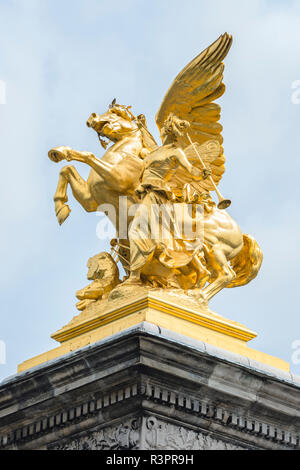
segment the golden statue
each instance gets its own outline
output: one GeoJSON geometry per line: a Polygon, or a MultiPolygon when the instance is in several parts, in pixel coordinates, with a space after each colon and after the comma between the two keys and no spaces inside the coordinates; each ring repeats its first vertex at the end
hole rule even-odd
{"type": "MultiPolygon", "coordinates": [[[[162,103],[156,117],[162,140],[162,146],[158,145],[148,129],[145,115],[134,116],[130,109],[113,101],[107,112],[101,115],[94,113],[88,118],[87,125],[95,130],[105,151],[101,159],[89,152],[80,152],[67,147],[57,147],[49,150],[49,158],[55,162],[63,160],[83,162],[92,168],[86,182],[72,165],[61,168],[57,189],[54,197],[57,220],[61,225],[71,213],[68,204],[67,189],[70,184],[74,196],[87,212],[96,212],[110,205],[115,209],[116,218],[107,213],[116,228],[116,238],[112,242],[112,253],[122,265],[126,273],[125,280],[115,288],[138,285],[169,290],[180,289],[205,304],[222,289],[244,285],[256,277],[262,262],[262,253],[256,241],[249,235],[243,235],[239,227],[226,210],[231,202],[222,196],[217,187],[225,170],[225,158],[223,153],[219,106],[214,101],[224,94],[223,74],[224,66],[222,62],[231,47],[232,37],[225,33],[184,68],[173,82],[162,103]],[[126,230],[120,226],[126,198],[126,230]],[[212,200],[211,191],[217,191],[218,205],[212,200]],[[183,224],[189,227],[187,235],[182,229],[183,224]]],[[[94,299],[86,292],[77,294],[80,301],[78,308],[82,310],[94,299]]],[[[102,289],[95,296],[101,299],[102,289]]]]}
{"type": "Polygon", "coordinates": [[[218,187],[225,170],[220,106],[214,101],[223,95],[225,88],[223,81],[224,60],[231,46],[232,37],[225,33],[184,68],[173,82],[155,116],[163,144],[158,145],[148,129],[145,115],[134,116],[129,107],[118,104],[114,98],[107,112],[101,115],[93,113],[86,124],[95,131],[105,152],[101,159],[89,152],[80,152],[64,146],[51,149],[48,154],[52,161],[77,161],[87,164],[91,170],[86,182],[71,165],[61,168],[54,200],[57,219],[61,225],[70,214],[67,193],[69,184],[76,199],[87,212],[100,212],[115,225],[116,236],[110,241],[111,253],[101,253],[88,260],[88,277],[91,283],[76,293],[78,314],[50,336],[61,345],[18,365],[20,372],[121,332],[164,335],[169,331],[184,337],[189,337],[276,368],[289,372],[289,364],[282,360],[248,347],[247,343],[258,335],[244,325],[226,318],[210,310],[208,303],[221,289],[246,285],[259,273],[263,257],[260,247],[252,236],[243,234],[227,210],[232,201],[223,197],[218,187]],[[125,273],[123,280],[118,279],[121,265],[125,273]],[[215,192],[219,201],[212,199],[215,192]]]}

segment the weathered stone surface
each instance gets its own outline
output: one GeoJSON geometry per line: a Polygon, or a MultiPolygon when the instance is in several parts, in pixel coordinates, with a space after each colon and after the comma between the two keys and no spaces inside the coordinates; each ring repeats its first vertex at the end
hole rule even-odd
{"type": "Polygon", "coordinates": [[[213,437],[208,434],[204,434],[185,427],[172,424],[159,420],[154,416],[149,416],[144,418],[130,419],[118,425],[106,427],[98,431],[89,432],[75,439],[70,439],[61,444],[55,444],[49,447],[52,450],[153,450],[243,450],[247,447],[242,447],[213,437]]]}
{"type": "Polygon", "coordinates": [[[242,450],[244,447],[232,444],[203,433],[195,431],[185,427],[167,423],[152,416],[149,416],[146,420],[145,426],[146,430],[144,440],[142,444],[144,449],[149,450],[242,450]]]}
{"type": "Polygon", "coordinates": [[[0,384],[0,448],[7,449],[177,449],[185,450],[208,449],[299,449],[300,419],[300,392],[299,379],[292,375],[257,363],[251,364],[243,358],[221,350],[208,348],[207,345],[146,323],[142,324],[53,361],[10,378],[0,384]]]}
{"type": "Polygon", "coordinates": [[[76,439],[67,440],[62,444],[55,444],[49,447],[53,450],[122,450],[139,449],[140,443],[140,437],[141,421],[140,417],[135,419],[129,419],[122,423],[112,426],[108,426],[98,431],[90,432],[85,433],[87,434],[76,439]]]}

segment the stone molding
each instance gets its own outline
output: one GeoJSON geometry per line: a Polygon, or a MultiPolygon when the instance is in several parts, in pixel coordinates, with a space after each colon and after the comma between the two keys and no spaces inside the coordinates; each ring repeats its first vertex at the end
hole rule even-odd
{"type": "Polygon", "coordinates": [[[250,448],[299,449],[300,421],[299,378],[282,372],[265,369],[257,363],[253,368],[244,359],[229,354],[225,351],[209,348],[205,344],[144,323],[138,327],[73,353],[61,359],[8,379],[0,384],[0,449],[48,448],[67,439],[76,440],[78,436],[116,426],[127,420],[152,416],[169,426],[177,426],[234,445],[250,448]]]}

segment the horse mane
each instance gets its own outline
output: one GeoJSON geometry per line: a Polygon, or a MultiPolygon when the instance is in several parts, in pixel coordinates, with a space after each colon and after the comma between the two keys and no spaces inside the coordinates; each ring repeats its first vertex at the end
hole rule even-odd
{"type": "Polygon", "coordinates": [[[146,119],[144,115],[139,115],[136,120],[137,124],[138,127],[141,133],[143,146],[149,151],[151,152],[157,148],[158,148],[158,145],[153,136],[150,132],[147,127],[146,119]]]}

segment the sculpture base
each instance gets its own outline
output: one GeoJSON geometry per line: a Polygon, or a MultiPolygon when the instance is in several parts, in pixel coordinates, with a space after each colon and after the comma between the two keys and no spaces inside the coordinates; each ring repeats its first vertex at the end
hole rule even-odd
{"type": "Polygon", "coordinates": [[[64,355],[134,326],[144,321],[217,347],[250,359],[289,372],[289,364],[283,360],[255,350],[247,346],[247,342],[257,336],[257,334],[239,323],[227,319],[209,310],[208,305],[200,304],[195,297],[178,290],[169,291],[161,289],[148,289],[143,287],[122,285],[113,291],[108,299],[95,302],[81,313],[73,318],[71,322],[50,336],[62,344],[59,347],[25,361],[18,366],[18,373],[64,355]]]}

